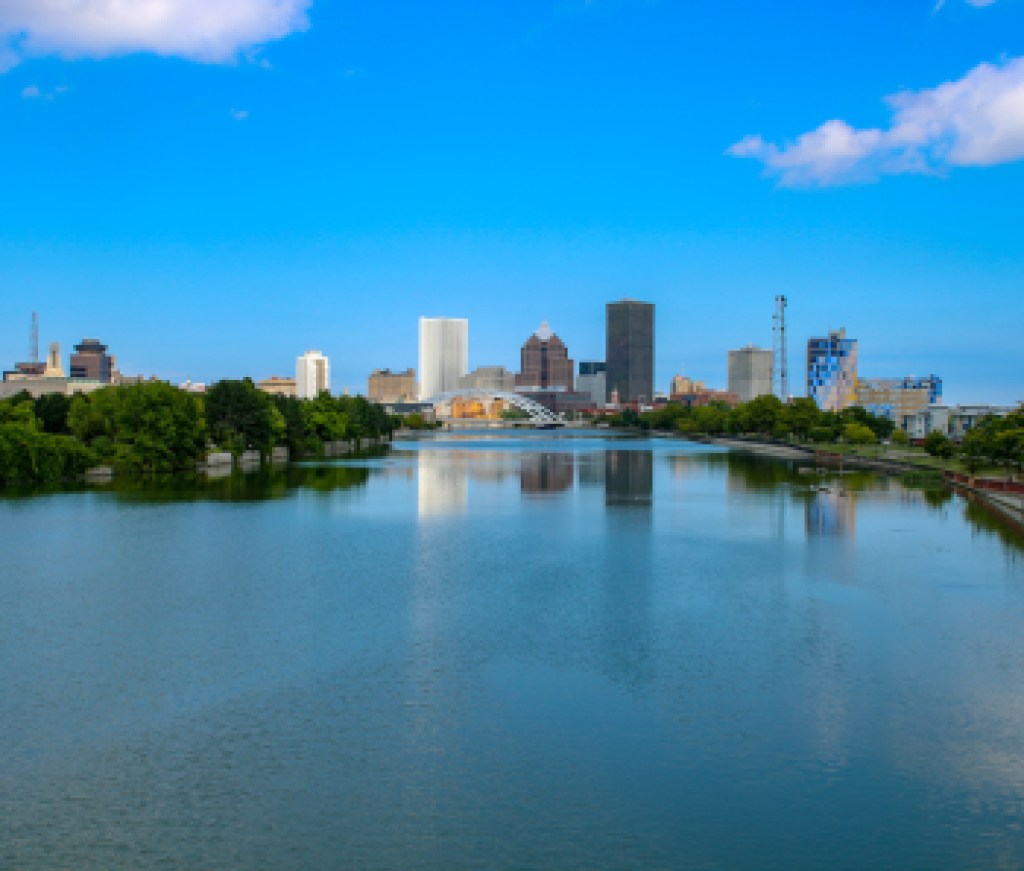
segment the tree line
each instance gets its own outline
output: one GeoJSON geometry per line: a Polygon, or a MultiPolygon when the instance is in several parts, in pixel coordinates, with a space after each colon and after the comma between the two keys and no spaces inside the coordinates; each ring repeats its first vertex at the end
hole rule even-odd
{"type": "MultiPolygon", "coordinates": [[[[822,411],[811,398],[797,398],[786,404],[773,396],[763,396],[731,408],[723,402],[700,407],[690,407],[677,403],[670,403],[658,409],[643,413],[627,410],[610,419],[611,425],[703,435],[753,435],[782,440],[828,444],[872,444],[887,440],[894,444],[909,444],[907,433],[895,427],[893,421],[871,414],[862,407],[851,407],[838,412],[822,411]]],[[[972,471],[983,466],[1003,465],[1020,469],[1024,463],[1024,405],[1006,417],[988,416],[983,418],[957,443],[939,431],[930,432],[922,446],[931,455],[945,459],[959,458],[972,471]]]]}
{"type": "Polygon", "coordinates": [[[715,435],[756,435],[769,438],[826,443],[843,442],[861,444],[870,444],[893,437],[895,428],[893,421],[873,415],[859,407],[851,407],[838,412],[822,411],[811,398],[798,398],[786,404],[773,395],[759,397],[731,408],[725,403],[714,402],[706,406],[693,407],[671,402],[655,410],[643,413],[627,410],[609,420],[612,425],[694,434],[715,435]]]}
{"type": "Polygon", "coordinates": [[[94,465],[109,465],[121,473],[170,472],[193,468],[209,450],[225,450],[237,455],[246,450],[257,450],[266,457],[277,446],[287,447],[294,458],[323,455],[325,442],[377,438],[391,434],[399,422],[362,397],[333,397],[325,392],[311,400],[269,395],[257,389],[251,379],[219,381],[204,394],[187,393],[163,382],[149,382],[128,386],[113,386],[70,397],[54,393],[34,399],[25,392],[0,402],[0,483],[55,481],[75,477],[94,465]]]}

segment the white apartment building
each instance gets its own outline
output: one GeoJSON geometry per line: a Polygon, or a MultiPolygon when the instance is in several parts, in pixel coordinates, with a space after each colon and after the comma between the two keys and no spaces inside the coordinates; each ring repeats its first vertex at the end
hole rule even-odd
{"type": "Polygon", "coordinates": [[[318,350],[310,350],[296,359],[295,395],[300,399],[312,399],[324,391],[330,391],[329,360],[318,350]]]}
{"type": "Polygon", "coordinates": [[[458,389],[460,379],[468,373],[468,319],[420,317],[419,322],[419,397],[421,401],[434,397],[442,393],[458,389]]]}

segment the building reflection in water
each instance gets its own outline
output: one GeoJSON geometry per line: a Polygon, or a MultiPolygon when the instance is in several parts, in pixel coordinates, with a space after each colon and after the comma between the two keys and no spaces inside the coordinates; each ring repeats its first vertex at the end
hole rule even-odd
{"type": "Polygon", "coordinates": [[[805,505],[805,531],[808,536],[835,536],[854,537],[856,530],[856,496],[852,491],[844,490],[836,482],[829,485],[823,485],[810,496],[805,505]]]}
{"type": "Polygon", "coordinates": [[[648,508],[652,505],[653,478],[653,465],[652,452],[648,450],[610,450],[605,453],[605,506],[643,507],[648,508]]]}
{"type": "Polygon", "coordinates": [[[539,494],[564,492],[572,488],[574,477],[574,458],[571,453],[562,452],[558,453],[532,453],[523,455],[520,467],[520,489],[523,494],[539,494]]]}
{"type": "Polygon", "coordinates": [[[464,462],[447,452],[425,450],[419,452],[417,468],[417,505],[419,518],[464,513],[468,502],[467,468],[464,462]]]}
{"type": "Polygon", "coordinates": [[[580,487],[603,487],[605,483],[605,451],[580,454],[576,457],[576,462],[578,482],[580,487]]]}

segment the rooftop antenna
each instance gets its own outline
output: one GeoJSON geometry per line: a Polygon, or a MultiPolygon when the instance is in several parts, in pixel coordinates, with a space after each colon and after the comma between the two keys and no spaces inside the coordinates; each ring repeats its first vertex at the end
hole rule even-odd
{"type": "Polygon", "coordinates": [[[30,337],[30,359],[32,363],[39,363],[38,328],[38,312],[32,311],[32,323],[30,337]]]}
{"type": "Polygon", "coordinates": [[[775,295],[775,312],[773,316],[774,385],[776,396],[785,403],[789,397],[788,360],[785,319],[785,313],[787,306],[787,298],[783,295],[775,295]]]}

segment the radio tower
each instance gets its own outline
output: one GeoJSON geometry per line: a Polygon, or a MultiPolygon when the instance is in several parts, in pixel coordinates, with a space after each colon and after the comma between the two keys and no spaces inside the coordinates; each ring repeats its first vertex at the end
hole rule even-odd
{"type": "Polygon", "coordinates": [[[32,363],[39,363],[38,328],[38,312],[32,312],[32,323],[30,337],[30,359],[32,363]]]}
{"type": "Polygon", "coordinates": [[[774,375],[776,396],[783,402],[788,401],[789,395],[788,362],[785,319],[787,300],[784,295],[776,295],[775,300],[775,312],[773,316],[774,360],[774,375]]]}

